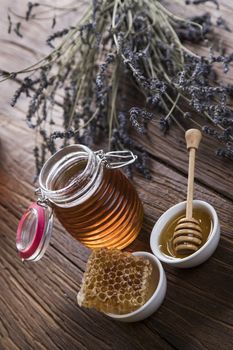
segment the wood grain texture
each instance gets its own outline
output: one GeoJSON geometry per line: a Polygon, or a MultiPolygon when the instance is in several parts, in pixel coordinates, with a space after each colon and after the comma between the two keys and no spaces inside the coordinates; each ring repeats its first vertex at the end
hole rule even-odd
{"type": "MultiPolygon", "coordinates": [[[[32,151],[35,139],[24,122],[26,106],[24,98],[13,110],[9,105],[9,101],[17,84],[8,81],[4,85],[0,85],[0,262],[1,266],[0,283],[0,350],[68,349],[93,350],[100,349],[129,350],[133,349],[180,350],[229,350],[233,348],[233,245],[232,236],[233,218],[232,163],[216,159],[213,153],[214,142],[206,137],[202,141],[197,156],[197,179],[195,189],[195,197],[207,201],[215,207],[221,223],[221,239],[217,250],[208,262],[194,269],[180,270],[165,266],[168,282],[167,296],[161,308],[147,320],[136,324],[122,324],[115,322],[96,312],[78,308],[76,299],[85,265],[90,252],[66,233],[56,221],[50,246],[43,259],[37,263],[22,263],[18,258],[15,249],[15,233],[18,221],[23,211],[34,198],[34,186],[33,182],[34,166],[32,151]]],[[[138,238],[131,246],[131,250],[149,250],[149,239],[151,230],[155,222],[163,212],[176,203],[186,199],[187,166],[188,156],[184,155],[185,145],[184,135],[174,127],[165,138],[159,131],[155,120],[149,127],[149,137],[140,139],[150,154],[151,183],[138,175],[133,180],[145,207],[145,219],[143,228],[138,238]]],[[[49,51],[44,44],[46,32],[50,25],[34,23],[30,27],[27,37],[19,41],[13,36],[7,36],[6,10],[8,6],[12,6],[21,14],[25,11],[27,1],[2,0],[0,28],[1,29],[0,68],[13,70],[32,63],[49,51]]],[[[226,0],[221,0],[222,14],[229,20],[233,13],[233,3],[226,0]]],[[[184,2],[180,1],[169,2],[171,8],[179,14],[195,11],[180,4],[184,2]]],[[[212,3],[194,9],[199,13],[208,8],[216,19],[218,14],[215,8],[212,3]]],[[[232,34],[220,31],[229,48],[233,50],[232,34]]],[[[228,77],[230,82],[233,76],[231,73],[228,77]]]]}

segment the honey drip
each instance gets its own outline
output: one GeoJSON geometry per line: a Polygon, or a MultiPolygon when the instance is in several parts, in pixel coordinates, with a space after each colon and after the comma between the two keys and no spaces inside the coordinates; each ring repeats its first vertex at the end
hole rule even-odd
{"type": "MultiPolygon", "coordinates": [[[[177,254],[173,248],[172,241],[173,234],[179,220],[185,217],[185,211],[181,212],[183,213],[180,213],[169,222],[168,222],[161,233],[160,238],[159,244],[161,252],[168,256],[178,258],[184,258],[190,255],[191,254],[177,254]]],[[[212,221],[210,215],[206,210],[198,208],[194,208],[193,211],[193,217],[197,220],[199,221],[200,226],[202,233],[203,238],[200,246],[199,249],[205,244],[212,229],[212,221]]]]}
{"type": "MultiPolygon", "coordinates": [[[[84,202],[69,208],[63,208],[54,205],[55,214],[61,223],[71,235],[85,245],[93,249],[102,247],[122,249],[130,244],[136,238],[140,231],[143,219],[143,208],[139,198],[133,186],[120,170],[104,168],[102,181],[96,192],[84,202]]],[[[86,165],[78,163],[60,176],[58,181],[54,184],[54,189],[59,189],[64,187],[71,183],[75,178],[83,169],[86,165]]]]}

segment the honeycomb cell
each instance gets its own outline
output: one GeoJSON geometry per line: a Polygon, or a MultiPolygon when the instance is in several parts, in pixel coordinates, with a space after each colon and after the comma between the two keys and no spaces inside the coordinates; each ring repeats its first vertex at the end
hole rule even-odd
{"type": "Polygon", "coordinates": [[[121,314],[132,312],[144,304],[148,298],[148,292],[152,271],[152,266],[149,260],[141,257],[137,257],[128,252],[121,252],[116,249],[111,250],[104,248],[93,250],[89,258],[83,278],[82,285],[77,297],[79,305],[88,308],[94,308],[100,311],[108,313],[121,314]]]}

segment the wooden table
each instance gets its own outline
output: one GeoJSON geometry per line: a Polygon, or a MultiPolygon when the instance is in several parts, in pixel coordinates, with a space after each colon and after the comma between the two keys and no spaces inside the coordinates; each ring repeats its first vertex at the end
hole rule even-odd
{"type": "MultiPolygon", "coordinates": [[[[34,143],[34,137],[24,122],[26,103],[23,98],[14,109],[10,107],[9,101],[17,85],[10,81],[0,85],[0,108],[1,118],[0,141],[0,258],[1,264],[0,287],[0,349],[9,350],[45,349],[80,350],[115,349],[196,350],[212,349],[217,350],[233,350],[233,243],[232,239],[233,217],[233,195],[232,184],[233,163],[216,158],[214,154],[214,142],[206,137],[202,143],[197,159],[196,198],[206,200],[215,207],[221,222],[221,238],[219,246],[210,260],[195,269],[181,270],[165,266],[168,282],[167,294],[164,303],[156,313],[145,321],[134,324],[123,324],[115,322],[96,312],[78,308],[76,301],[76,296],[79,289],[89,250],[74,240],[56,223],[50,245],[44,258],[37,263],[22,263],[17,256],[15,245],[15,233],[18,221],[22,213],[33,198],[34,188],[33,180],[34,166],[32,151],[34,143]]],[[[150,154],[152,179],[150,182],[137,174],[133,180],[145,207],[145,222],[141,233],[133,246],[133,250],[149,250],[149,238],[152,227],[161,214],[172,205],[185,199],[187,168],[187,157],[184,152],[185,146],[182,133],[174,127],[165,138],[161,133],[152,121],[148,137],[141,140],[150,154]]],[[[51,24],[33,22],[22,30],[26,30],[26,37],[21,40],[7,34],[6,8],[11,5],[18,13],[25,13],[27,1],[1,0],[1,46],[0,67],[11,70],[26,66],[42,56],[49,49],[45,46],[46,30],[51,24]]],[[[200,13],[207,9],[211,11],[215,20],[219,15],[212,3],[197,8],[181,6],[172,1],[172,7],[176,13],[200,13]]],[[[231,21],[233,13],[233,2],[221,0],[222,14],[231,21]]],[[[233,49],[232,33],[219,31],[229,49],[233,49]]],[[[232,73],[226,78],[230,81],[233,77],[232,73]]],[[[67,23],[65,18],[62,27],[67,23]]]]}

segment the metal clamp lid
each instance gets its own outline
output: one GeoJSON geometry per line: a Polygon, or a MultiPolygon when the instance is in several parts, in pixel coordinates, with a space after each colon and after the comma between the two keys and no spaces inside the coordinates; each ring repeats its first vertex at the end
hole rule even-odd
{"type": "Polygon", "coordinates": [[[137,159],[137,155],[133,154],[132,152],[128,150],[116,151],[112,151],[104,153],[103,149],[98,151],[95,152],[95,153],[105,164],[107,168],[112,169],[120,168],[131,164],[137,159]],[[111,159],[115,159],[115,161],[111,161],[111,159]]]}

